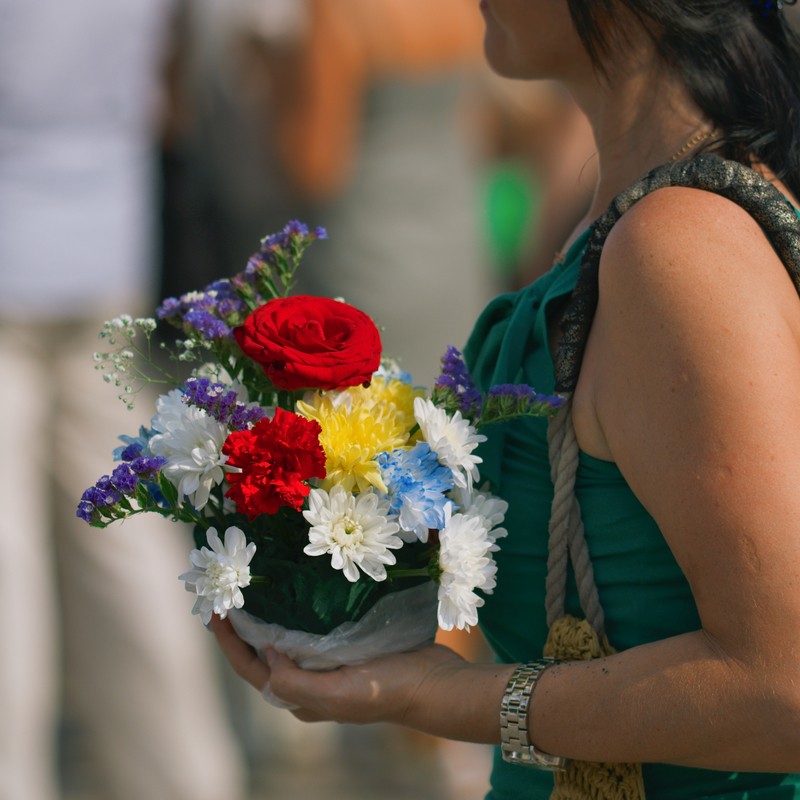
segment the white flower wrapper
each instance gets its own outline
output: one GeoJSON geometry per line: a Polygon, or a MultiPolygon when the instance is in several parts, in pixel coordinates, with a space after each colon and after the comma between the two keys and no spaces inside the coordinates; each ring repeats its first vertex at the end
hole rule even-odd
{"type": "MultiPolygon", "coordinates": [[[[393,593],[380,599],[359,621],[344,623],[326,634],[315,634],[287,629],[279,625],[265,622],[241,609],[230,609],[228,616],[237,634],[255,649],[262,659],[267,645],[289,657],[302,668],[320,671],[335,669],[340,666],[361,663],[383,655],[411,651],[433,643],[437,629],[437,586],[433,580],[420,585],[393,593]]],[[[293,708],[272,694],[268,683],[261,693],[268,702],[279,708],[293,708]]]]}

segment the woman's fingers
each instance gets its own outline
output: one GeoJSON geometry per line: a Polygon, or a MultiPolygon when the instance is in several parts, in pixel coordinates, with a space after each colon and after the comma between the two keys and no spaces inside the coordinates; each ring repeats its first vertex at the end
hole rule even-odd
{"type": "Polygon", "coordinates": [[[337,699],[343,692],[342,687],[348,685],[345,667],[329,671],[317,671],[303,670],[285,655],[268,647],[266,655],[270,670],[270,690],[283,701],[292,704],[295,708],[292,713],[302,721],[315,721],[337,719],[342,722],[340,715],[334,711],[337,699]]]}
{"type": "Polygon", "coordinates": [[[258,690],[262,691],[270,679],[270,669],[264,662],[260,660],[254,649],[239,638],[229,620],[222,620],[216,615],[212,615],[210,626],[225,656],[236,673],[258,690]]]}
{"type": "Polygon", "coordinates": [[[417,727],[418,719],[426,715],[427,699],[431,694],[430,684],[439,685],[453,670],[464,666],[463,659],[445,647],[434,645],[418,651],[381,657],[369,662],[346,666],[330,671],[301,670],[289,657],[267,647],[262,662],[255,650],[239,638],[230,622],[213,616],[210,626],[224,654],[237,674],[261,692],[268,687],[272,696],[287,705],[298,719],[305,721],[333,720],[357,724],[381,721],[392,721],[417,727]]]}
{"type": "MultiPolygon", "coordinates": [[[[225,656],[237,674],[260,692],[264,691],[268,684],[270,691],[277,699],[295,707],[304,705],[304,701],[314,700],[315,687],[319,687],[319,676],[326,673],[307,673],[300,669],[287,657],[270,648],[265,651],[266,663],[260,659],[255,650],[238,636],[229,620],[213,615],[209,626],[225,656]],[[270,678],[274,677],[273,668],[283,677],[277,692],[270,678]],[[286,691],[286,697],[281,690],[282,686],[286,691]]],[[[297,709],[294,714],[305,721],[310,721],[325,718],[324,715],[303,709],[297,709]]]]}
{"type": "Polygon", "coordinates": [[[300,669],[287,656],[267,651],[271,672],[270,687],[276,696],[298,707],[294,715],[305,721],[328,720],[359,724],[381,721],[405,722],[406,711],[429,678],[443,666],[463,663],[459,657],[445,648],[434,646],[421,651],[393,655],[325,672],[318,672],[300,669]]]}

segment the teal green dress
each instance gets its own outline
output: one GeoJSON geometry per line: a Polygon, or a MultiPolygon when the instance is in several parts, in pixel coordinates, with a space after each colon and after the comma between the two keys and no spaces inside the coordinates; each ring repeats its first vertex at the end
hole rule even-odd
{"type": "MultiPolygon", "coordinates": [[[[576,489],[610,640],[619,651],[693,630],[701,625],[690,589],[656,524],[636,498],[615,464],[581,454],[576,489]]],[[[501,662],[526,662],[540,657],[547,633],[544,603],[549,511],[553,493],[546,445],[546,420],[526,419],[486,427],[487,442],[481,446],[481,475],[509,505],[505,526],[509,533],[497,555],[497,586],[481,611],[479,624],[501,662]]],[[[588,231],[571,247],[566,259],[534,284],[518,292],[498,296],[481,314],[464,352],[477,384],[484,389],[493,384],[520,382],[534,386],[540,392],[554,392],[554,367],[548,346],[547,305],[569,294],[575,286],[579,266],[588,238],[588,231]]],[[[647,800],[699,798],[778,800],[800,799],[800,775],[718,772],[646,763],[643,768],[647,800]]],[[[503,762],[496,748],[489,800],[537,800],[548,798],[553,786],[550,773],[503,762]]],[[[569,582],[566,612],[581,616],[574,580],[569,582]]]]}

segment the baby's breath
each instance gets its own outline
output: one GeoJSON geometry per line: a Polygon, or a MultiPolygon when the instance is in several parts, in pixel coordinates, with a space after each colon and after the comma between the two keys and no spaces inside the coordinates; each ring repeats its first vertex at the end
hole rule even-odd
{"type": "Polygon", "coordinates": [[[134,318],[126,313],[105,322],[98,336],[111,348],[105,351],[98,351],[93,354],[96,369],[101,372],[104,382],[122,390],[117,397],[130,409],[134,407],[134,399],[143,386],[148,383],[173,384],[177,380],[170,375],[154,360],[152,350],[152,340],[157,324],[153,318],[134,318]]]}

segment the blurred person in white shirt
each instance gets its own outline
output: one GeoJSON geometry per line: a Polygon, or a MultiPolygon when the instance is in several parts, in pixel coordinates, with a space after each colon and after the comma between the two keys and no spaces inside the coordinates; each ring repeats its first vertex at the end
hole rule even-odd
{"type": "Polygon", "coordinates": [[[0,365],[6,389],[0,395],[0,547],[0,604],[6,611],[0,660],[0,792],[2,800],[51,800],[58,795],[56,757],[62,698],[87,741],[86,761],[95,773],[97,795],[105,800],[205,800],[242,798],[243,769],[229,731],[208,644],[176,576],[187,567],[187,532],[144,516],[101,533],[74,516],[80,493],[111,468],[111,453],[120,434],[134,434],[152,412],[145,396],[130,414],[92,368],[102,321],[123,311],[144,312],[153,307],[155,208],[153,156],[159,77],[173,4],[167,0],[0,0],[0,365]]]}

